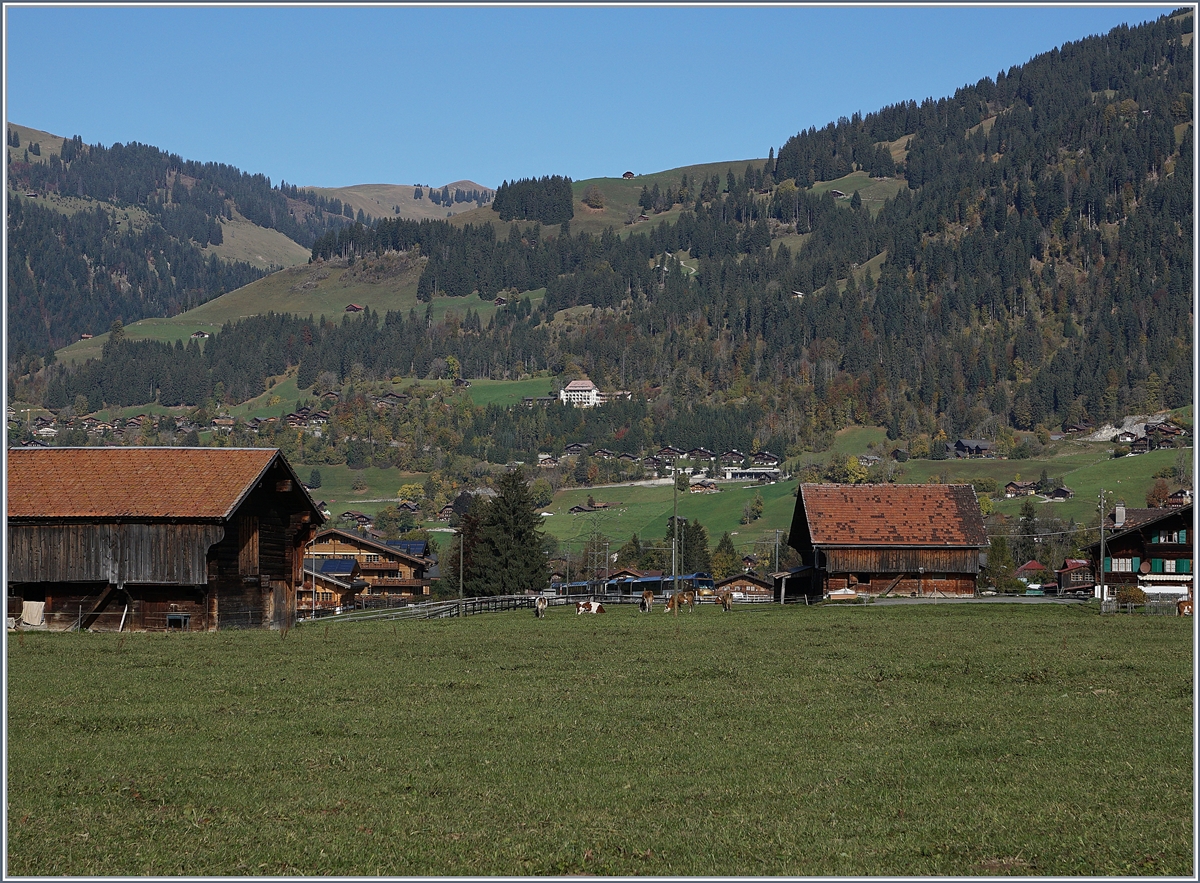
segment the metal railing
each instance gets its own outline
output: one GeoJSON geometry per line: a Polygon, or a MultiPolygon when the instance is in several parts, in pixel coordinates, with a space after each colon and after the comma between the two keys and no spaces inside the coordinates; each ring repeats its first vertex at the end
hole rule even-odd
{"type": "Polygon", "coordinates": [[[1116,613],[1154,615],[1168,615],[1172,616],[1180,614],[1177,600],[1166,600],[1152,599],[1140,604],[1134,603],[1121,603],[1114,599],[1106,599],[1101,602],[1101,613],[1106,614],[1116,613]]]}
{"type": "MultiPolygon", "coordinates": [[[[516,595],[484,596],[471,598],[422,602],[391,609],[358,610],[332,615],[319,615],[314,619],[303,615],[304,611],[299,611],[298,625],[318,621],[322,623],[445,618],[511,610],[535,608],[538,595],[516,595]]],[[[593,600],[605,605],[637,604],[642,600],[640,595],[601,592],[566,595],[545,595],[549,607],[572,606],[579,601],[593,600]]],[[[769,596],[745,598],[734,602],[735,606],[747,603],[770,603],[773,599],[769,596]]],[[[665,604],[665,598],[656,598],[656,607],[665,604]]],[[[713,599],[706,598],[699,603],[705,603],[713,599]]]]}

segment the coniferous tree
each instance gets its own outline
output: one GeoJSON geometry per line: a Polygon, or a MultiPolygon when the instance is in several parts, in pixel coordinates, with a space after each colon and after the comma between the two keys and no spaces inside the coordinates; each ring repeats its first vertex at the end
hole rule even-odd
{"type": "Polygon", "coordinates": [[[518,594],[543,591],[549,587],[548,573],[542,549],[543,531],[521,468],[504,475],[498,482],[497,495],[484,505],[478,533],[471,551],[471,564],[464,569],[471,596],[518,594]]]}
{"type": "Polygon", "coordinates": [[[726,531],[722,535],[711,557],[711,572],[714,579],[718,580],[735,575],[742,570],[740,558],[732,541],[730,534],[726,531]]]}

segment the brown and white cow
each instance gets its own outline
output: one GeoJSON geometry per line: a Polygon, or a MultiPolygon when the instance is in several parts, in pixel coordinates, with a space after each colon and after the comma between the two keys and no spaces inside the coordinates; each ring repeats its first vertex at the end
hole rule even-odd
{"type": "Polygon", "coordinates": [[[695,598],[695,592],[690,590],[677,593],[668,597],[664,612],[669,613],[673,612],[677,614],[679,609],[683,605],[687,605],[690,612],[694,612],[695,598]]]}
{"type": "Polygon", "coordinates": [[[606,613],[603,605],[595,601],[589,600],[577,602],[577,615],[587,613],[591,614],[606,613]]]}
{"type": "Polygon", "coordinates": [[[641,600],[639,603],[639,608],[641,612],[648,613],[652,611],[654,600],[654,593],[650,590],[645,590],[642,594],[641,600]]]}
{"type": "Polygon", "coordinates": [[[723,592],[716,595],[715,599],[720,605],[724,613],[732,610],[733,597],[731,592],[723,592]]]}
{"type": "Polygon", "coordinates": [[[544,618],[548,604],[548,599],[544,596],[539,596],[535,602],[535,614],[537,618],[544,618]]]}

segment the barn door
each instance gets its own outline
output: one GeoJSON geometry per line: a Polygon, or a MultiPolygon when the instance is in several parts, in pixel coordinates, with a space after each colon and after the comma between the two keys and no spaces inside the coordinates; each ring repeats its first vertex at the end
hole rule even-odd
{"type": "Polygon", "coordinates": [[[259,574],[259,524],[257,516],[246,515],[239,518],[239,576],[253,576],[259,574]]]}
{"type": "Polygon", "coordinates": [[[294,593],[286,580],[271,580],[271,627],[278,629],[288,629],[294,626],[295,612],[294,593]]]}

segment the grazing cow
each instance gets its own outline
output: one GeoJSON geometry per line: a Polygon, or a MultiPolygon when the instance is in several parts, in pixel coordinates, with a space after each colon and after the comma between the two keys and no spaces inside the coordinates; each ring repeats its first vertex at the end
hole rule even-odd
{"type": "Polygon", "coordinates": [[[587,601],[577,602],[577,615],[585,613],[593,614],[604,613],[606,612],[602,604],[598,602],[589,600],[587,601]]]}
{"type": "Polygon", "coordinates": [[[539,596],[536,600],[535,605],[535,614],[537,618],[544,618],[548,604],[547,598],[543,596],[539,596]]]}
{"type": "Polygon", "coordinates": [[[677,614],[680,606],[687,605],[690,612],[694,612],[695,598],[695,591],[683,591],[667,597],[667,602],[664,612],[669,613],[673,612],[677,614]]]}
{"type": "Polygon", "coordinates": [[[724,592],[716,595],[716,600],[720,605],[724,613],[725,612],[729,612],[732,608],[732,601],[733,603],[732,593],[728,592],[724,592]]]}
{"type": "Polygon", "coordinates": [[[654,592],[646,589],[642,594],[641,600],[639,603],[640,612],[647,613],[651,612],[654,600],[654,592]]]}

